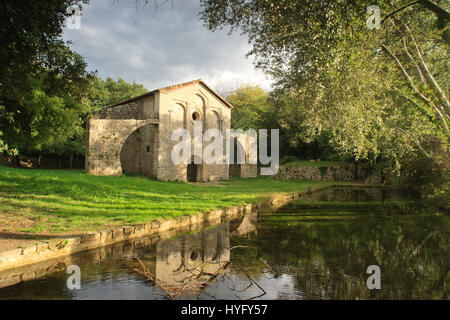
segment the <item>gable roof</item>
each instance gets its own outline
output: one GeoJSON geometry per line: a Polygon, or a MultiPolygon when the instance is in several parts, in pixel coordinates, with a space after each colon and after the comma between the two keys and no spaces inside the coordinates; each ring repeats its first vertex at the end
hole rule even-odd
{"type": "Polygon", "coordinates": [[[201,85],[222,102],[229,108],[234,108],[226,99],[221,96],[210,87],[201,79],[191,81],[182,83],[170,86],[157,89],[136,97],[122,101],[107,107],[109,108],[126,104],[134,102],[151,96],[157,93],[164,93],[172,91],[188,86],[199,84],[201,85]]]}

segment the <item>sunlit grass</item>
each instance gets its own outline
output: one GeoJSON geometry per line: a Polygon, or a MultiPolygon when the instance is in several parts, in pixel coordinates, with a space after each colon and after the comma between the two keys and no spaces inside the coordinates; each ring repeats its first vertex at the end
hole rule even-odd
{"type": "Polygon", "coordinates": [[[172,218],[229,206],[257,202],[273,193],[299,191],[332,184],[328,182],[286,181],[275,180],[269,177],[261,177],[254,179],[234,179],[217,183],[201,183],[191,184],[183,182],[165,182],[139,176],[101,177],[88,175],[80,170],[37,170],[0,167],[0,231],[40,233],[65,233],[100,230],[110,226],[143,223],[159,218],[172,218]],[[11,217],[28,221],[23,223],[8,223],[11,217]]]}
{"type": "Polygon", "coordinates": [[[337,161],[316,161],[300,160],[298,161],[290,162],[285,164],[284,166],[291,167],[299,167],[303,166],[308,167],[322,167],[343,166],[347,166],[350,164],[349,163],[337,161]]]}

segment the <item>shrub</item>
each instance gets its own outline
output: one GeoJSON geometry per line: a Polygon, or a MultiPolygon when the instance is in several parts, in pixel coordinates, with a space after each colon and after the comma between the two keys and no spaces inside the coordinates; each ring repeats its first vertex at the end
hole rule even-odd
{"type": "Polygon", "coordinates": [[[288,155],[290,156],[285,156],[280,159],[280,164],[282,165],[293,162],[299,161],[299,159],[295,156],[294,156],[288,155]]]}
{"type": "Polygon", "coordinates": [[[407,191],[423,196],[433,194],[445,193],[445,189],[448,189],[450,165],[450,160],[448,154],[442,154],[432,158],[417,158],[404,161],[400,174],[397,178],[394,178],[393,184],[398,187],[407,191]]]}

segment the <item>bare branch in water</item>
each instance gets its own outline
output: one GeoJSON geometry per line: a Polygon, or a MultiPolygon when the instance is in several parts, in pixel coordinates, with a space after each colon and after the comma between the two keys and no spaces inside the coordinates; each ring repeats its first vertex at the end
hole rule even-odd
{"type": "MultiPolygon", "coordinates": [[[[238,292],[244,292],[254,285],[259,288],[261,294],[252,297],[247,300],[251,300],[266,295],[267,293],[249,274],[245,268],[235,263],[233,263],[246,277],[249,281],[249,285],[242,289],[237,289],[235,284],[231,277],[228,276],[229,271],[232,264],[230,261],[211,260],[207,260],[197,266],[193,266],[183,259],[181,259],[181,266],[177,269],[190,274],[174,284],[157,278],[149,269],[149,267],[143,262],[135,252],[132,257],[137,260],[141,268],[136,268],[133,270],[146,278],[148,282],[158,287],[166,294],[169,299],[174,300],[178,299],[185,295],[195,295],[200,293],[207,283],[215,280],[224,282],[226,278],[231,283],[232,287],[228,289],[238,292]],[[207,265],[213,265],[217,266],[217,269],[211,272],[204,271],[207,265]]],[[[254,247],[242,246],[235,246],[226,250],[230,251],[237,248],[252,248],[254,247]]],[[[271,270],[273,269],[264,261],[267,267],[271,270]]]]}

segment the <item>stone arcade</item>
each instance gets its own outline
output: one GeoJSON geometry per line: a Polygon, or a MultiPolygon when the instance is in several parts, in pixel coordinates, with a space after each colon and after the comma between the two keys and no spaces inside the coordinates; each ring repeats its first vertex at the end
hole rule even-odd
{"type": "MultiPolygon", "coordinates": [[[[232,105],[208,86],[201,79],[180,84],[155,90],[139,96],[102,109],[95,114],[88,123],[86,150],[86,170],[89,174],[98,175],[120,175],[124,173],[138,174],[155,177],[159,180],[172,181],[212,181],[229,178],[230,170],[230,165],[224,164],[208,164],[204,163],[196,164],[174,164],[171,159],[171,150],[178,143],[171,140],[172,131],[179,128],[188,129],[193,137],[194,126],[201,121],[203,131],[213,128],[220,130],[225,138],[225,131],[230,128],[232,105]]],[[[257,176],[257,165],[249,164],[248,157],[248,138],[244,144],[240,146],[245,153],[246,164],[231,165],[232,172],[245,178],[257,176]]],[[[205,146],[209,143],[204,142],[205,146]]]]}

